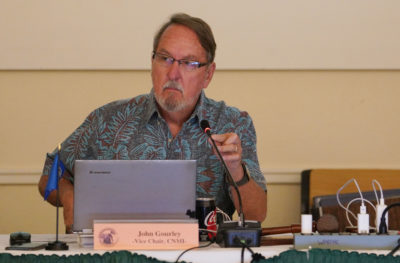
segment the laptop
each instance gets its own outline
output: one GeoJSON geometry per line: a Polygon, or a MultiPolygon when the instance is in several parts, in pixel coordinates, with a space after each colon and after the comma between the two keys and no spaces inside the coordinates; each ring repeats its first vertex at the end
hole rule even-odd
{"type": "Polygon", "coordinates": [[[73,231],[79,233],[93,228],[93,220],[121,220],[144,219],[189,219],[194,216],[196,196],[196,160],[76,160],[74,168],[74,218],[73,231]]]}

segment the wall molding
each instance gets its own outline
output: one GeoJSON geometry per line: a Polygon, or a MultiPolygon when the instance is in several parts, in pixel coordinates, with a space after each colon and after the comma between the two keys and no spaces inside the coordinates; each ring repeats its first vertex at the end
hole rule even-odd
{"type": "Polygon", "coordinates": [[[29,168],[25,168],[23,169],[0,169],[0,185],[27,185],[37,184],[39,180],[42,171],[41,169],[29,168]]]}
{"type": "MultiPolygon", "coordinates": [[[[37,184],[40,178],[42,171],[41,169],[28,169],[0,169],[0,185],[33,185],[37,184]]],[[[300,184],[300,174],[302,169],[283,169],[262,169],[262,172],[267,181],[267,184],[271,185],[276,184],[300,184]]]]}
{"type": "Polygon", "coordinates": [[[303,169],[293,169],[281,168],[277,168],[275,169],[261,169],[263,174],[266,179],[268,185],[279,184],[300,184],[301,180],[301,176],[300,176],[303,169]]]}

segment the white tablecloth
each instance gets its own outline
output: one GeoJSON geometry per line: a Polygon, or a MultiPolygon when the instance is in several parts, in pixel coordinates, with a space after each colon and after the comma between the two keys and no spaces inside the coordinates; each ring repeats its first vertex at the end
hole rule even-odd
{"type": "MultiPolygon", "coordinates": [[[[228,262],[239,263],[241,258],[241,248],[220,248],[217,244],[213,244],[206,248],[197,249],[186,252],[180,259],[188,262],[199,263],[203,262],[212,263],[228,262]]],[[[9,235],[0,235],[0,253],[10,253],[14,255],[28,254],[59,255],[93,254],[102,254],[108,251],[103,250],[94,250],[91,248],[84,248],[79,246],[78,241],[78,236],[74,234],[70,235],[60,235],[58,240],[67,242],[70,250],[64,251],[49,251],[45,250],[27,251],[5,250],[5,247],[9,246],[9,235]]],[[[161,260],[175,262],[178,257],[184,250],[132,250],[131,252],[144,255],[148,257],[152,257],[161,260]]],[[[282,252],[292,248],[292,246],[286,245],[282,245],[280,246],[267,246],[251,248],[255,253],[260,253],[267,258],[278,255],[282,252]]],[[[33,234],[31,240],[33,242],[46,241],[55,241],[55,235],[45,235],[33,234]]],[[[245,262],[251,262],[251,254],[247,250],[245,253],[245,262]]]]}

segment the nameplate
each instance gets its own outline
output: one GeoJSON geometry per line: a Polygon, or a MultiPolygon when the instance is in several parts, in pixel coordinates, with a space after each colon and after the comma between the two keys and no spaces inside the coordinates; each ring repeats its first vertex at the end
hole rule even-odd
{"type": "Polygon", "coordinates": [[[110,220],[94,220],[94,234],[93,238],[95,250],[181,250],[199,246],[198,224],[197,220],[110,220]]]}

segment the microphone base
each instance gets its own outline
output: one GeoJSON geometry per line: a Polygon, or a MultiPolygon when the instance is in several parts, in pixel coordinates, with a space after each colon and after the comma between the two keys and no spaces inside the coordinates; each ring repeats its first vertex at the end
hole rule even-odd
{"type": "Polygon", "coordinates": [[[245,243],[247,247],[259,247],[261,238],[261,226],[260,222],[256,221],[246,221],[244,226],[239,226],[237,221],[231,221],[229,222],[224,222],[219,224],[216,238],[216,242],[222,247],[243,247],[245,243]]]}
{"type": "Polygon", "coordinates": [[[56,242],[52,242],[48,243],[48,244],[45,249],[48,250],[56,251],[67,250],[69,249],[68,245],[64,242],[58,241],[54,241],[56,242]]]}

